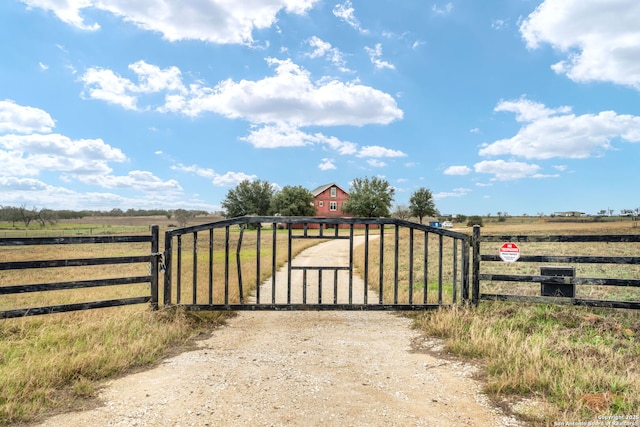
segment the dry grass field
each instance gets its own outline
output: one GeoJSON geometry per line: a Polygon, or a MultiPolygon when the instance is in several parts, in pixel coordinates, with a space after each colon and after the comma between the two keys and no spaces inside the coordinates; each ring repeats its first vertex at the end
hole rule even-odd
{"type": "MultiPolygon", "coordinates": [[[[602,420],[637,423],[640,410],[640,313],[636,311],[536,304],[481,302],[478,308],[463,308],[420,314],[415,317],[416,324],[425,334],[443,338],[446,352],[480,362],[484,368],[481,375],[486,382],[486,392],[498,403],[503,403],[518,416],[533,425],[553,425],[573,423],[604,425],[602,420]]],[[[505,223],[487,222],[480,233],[487,235],[639,234],[640,230],[630,220],[598,223],[556,222],[526,219],[515,219],[505,223]]],[[[557,255],[640,256],[640,244],[521,243],[521,253],[557,255]]],[[[594,264],[576,265],[576,277],[640,278],[640,271],[636,265],[594,264]]],[[[640,301],[640,288],[577,286],[576,296],[584,298],[640,301]]],[[[480,271],[506,274],[539,274],[539,265],[497,263],[483,263],[480,271]]],[[[538,284],[481,283],[481,292],[498,292],[533,295],[541,290],[538,284]]],[[[481,253],[497,253],[499,244],[483,243],[481,253]]]]}
{"type": "MultiPolygon", "coordinates": [[[[640,414],[640,313],[632,311],[528,304],[482,302],[478,308],[465,307],[421,313],[414,315],[416,327],[428,335],[443,338],[447,353],[472,360],[483,366],[481,370],[487,393],[498,402],[509,402],[513,412],[533,425],[549,425],[561,421],[597,421],[599,416],[640,414]],[[521,401],[533,402],[527,405],[512,405],[521,401]]],[[[224,321],[231,313],[189,313],[173,310],[150,311],[147,305],[134,306],[25,318],[0,320],[0,426],[37,419],[42,414],[90,404],[89,398],[103,380],[152,365],[168,354],[189,346],[196,337],[224,321]]],[[[592,223],[553,222],[532,218],[510,218],[507,222],[487,221],[481,233],[491,235],[558,234],[636,234],[640,232],[630,220],[592,223]]],[[[1,261],[121,256],[149,254],[148,244],[121,245],[101,245],[28,247],[0,247],[1,261]]],[[[148,264],[130,266],[65,268],[42,270],[0,271],[0,286],[148,274],[148,264]]],[[[0,298],[0,310],[45,304],[87,301],[148,295],[147,284],[93,289],[11,295],[0,298]]],[[[57,224],[54,228],[70,233],[98,233],[147,233],[150,224],[160,224],[161,233],[174,222],[163,217],[147,218],[94,218],[57,224]]],[[[241,263],[245,297],[252,291],[252,285],[270,276],[270,233],[263,233],[262,266],[259,279],[251,261],[241,263]]],[[[413,274],[416,295],[422,296],[426,282],[429,302],[438,301],[438,260],[430,261],[428,277],[425,281],[420,267],[413,274]]],[[[460,297],[460,288],[452,286],[451,243],[443,244],[442,300],[446,303],[460,297]]],[[[398,296],[393,294],[393,287],[386,286],[387,298],[407,301],[408,295],[407,235],[402,235],[401,240],[398,296]]],[[[640,271],[633,267],[601,265],[601,271],[578,269],[577,274],[590,277],[617,277],[640,278],[640,271]]],[[[638,244],[625,244],[615,248],[605,244],[602,248],[591,245],[571,248],[570,253],[608,255],[620,251],[631,256],[639,256],[638,244]]],[[[240,259],[255,259],[256,232],[246,231],[240,259]]],[[[369,283],[376,290],[379,251],[372,241],[369,283]]],[[[193,241],[186,238],[183,244],[183,270],[193,271],[193,241]]],[[[529,246],[522,244],[520,249],[528,254],[568,251],[556,246],[529,246]]],[[[278,235],[278,264],[286,262],[286,232],[278,235]]],[[[196,260],[208,256],[208,237],[199,235],[196,260]]],[[[637,289],[620,289],[614,297],[639,301],[637,289]]],[[[180,298],[189,302],[194,296],[186,278],[180,298]]],[[[207,287],[199,287],[195,298],[199,303],[208,300],[207,287]]],[[[439,251],[437,238],[431,237],[428,242],[430,255],[439,251]]],[[[416,239],[414,249],[418,258],[424,249],[423,239],[416,239]]],[[[213,299],[220,300],[223,283],[215,282],[213,299]]],[[[216,253],[222,248],[224,237],[216,235],[213,242],[216,253]]],[[[385,268],[384,282],[393,281],[393,268],[385,268]]],[[[224,260],[216,254],[214,269],[224,269],[224,260]]],[[[597,289],[591,296],[604,297],[612,289],[597,289]]],[[[220,218],[195,218],[190,224],[211,222],[220,218]]],[[[303,243],[298,239],[294,253],[317,241],[303,243]]],[[[362,271],[361,249],[355,260],[357,268],[362,271]]],[[[198,264],[198,275],[206,276],[206,266],[198,264]]],[[[504,262],[487,267],[504,271],[504,262]]],[[[471,227],[458,227],[456,231],[471,233],[471,227]]],[[[235,280],[235,268],[230,268],[230,283],[235,280]]],[[[490,252],[493,248],[483,246],[482,253],[490,252]]],[[[9,229],[0,225],[0,236],[9,229]]],[[[232,239],[237,239],[238,230],[232,230],[232,239]]],[[[504,284],[489,284],[497,289],[504,284]]],[[[235,267],[235,256],[229,261],[235,267]]],[[[238,300],[237,292],[230,297],[238,300]]]]}

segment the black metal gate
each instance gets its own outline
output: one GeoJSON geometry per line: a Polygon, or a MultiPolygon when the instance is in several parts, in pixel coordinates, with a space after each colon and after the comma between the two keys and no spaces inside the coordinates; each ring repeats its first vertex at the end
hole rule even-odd
{"type": "Polygon", "coordinates": [[[164,306],[178,305],[190,310],[422,310],[457,304],[470,300],[469,285],[470,235],[396,219],[291,217],[253,217],[236,218],[207,224],[167,231],[165,235],[164,306]]]}

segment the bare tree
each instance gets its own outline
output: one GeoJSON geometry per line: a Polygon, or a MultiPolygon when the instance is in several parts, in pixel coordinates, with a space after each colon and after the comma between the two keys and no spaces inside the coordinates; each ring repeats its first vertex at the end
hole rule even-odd
{"type": "Polygon", "coordinates": [[[37,210],[35,207],[31,210],[28,210],[24,204],[18,208],[20,217],[20,220],[26,225],[24,226],[28,228],[31,222],[35,219],[37,214],[37,210]]]}
{"type": "Polygon", "coordinates": [[[56,212],[50,209],[44,208],[36,212],[34,209],[35,216],[41,227],[44,228],[47,222],[52,225],[56,223],[58,218],[56,212]]]}
{"type": "Polygon", "coordinates": [[[393,217],[398,219],[407,220],[411,217],[411,212],[409,208],[405,205],[397,205],[395,210],[392,214],[392,218],[393,217]]]}

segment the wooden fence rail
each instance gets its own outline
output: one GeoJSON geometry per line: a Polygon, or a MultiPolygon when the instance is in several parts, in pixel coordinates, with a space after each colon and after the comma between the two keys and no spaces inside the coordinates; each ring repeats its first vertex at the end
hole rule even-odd
{"type": "Polygon", "coordinates": [[[0,247],[13,246],[58,245],[108,244],[121,243],[150,243],[151,249],[150,254],[131,256],[87,258],[74,259],[19,261],[0,262],[0,271],[53,268],[132,264],[139,263],[150,263],[149,274],[115,278],[16,285],[7,285],[0,282],[0,296],[4,295],[77,289],[96,287],[150,283],[150,295],[107,300],[26,308],[19,308],[0,311],[0,319],[27,316],[136,304],[149,303],[155,309],[158,305],[158,266],[161,255],[158,251],[159,247],[159,227],[155,224],[151,229],[151,235],[117,236],[59,237],[9,238],[0,238],[0,247]]]}

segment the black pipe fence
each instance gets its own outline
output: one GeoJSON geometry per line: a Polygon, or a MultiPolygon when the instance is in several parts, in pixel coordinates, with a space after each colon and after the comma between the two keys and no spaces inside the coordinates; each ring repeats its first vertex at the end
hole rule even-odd
{"type": "Polygon", "coordinates": [[[3,297],[0,313],[0,319],[110,307],[147,303],[156,309],[158,305],[158,288],[159,262],[162,255],[158,252],[159,244],[159,227],[154,225],[149,235],[125,235],[66,237],[0,238],[0,248],[16,247],[27,250],[36,246],[65,245],[150,243],[150,253],[139,255],[66,259],[7,261],[0,258],[0,297],[3,297]],[[145,295],[105,300],[80,302],[21,308],[9,308],[5,306],[8,296],[13,295],[79,289],[139,284],[149,283],[149,292],[145,295]],[[1,274],[9,271],[52,269],[68,267],[109,266],[122,266],[141,263],[149,265],[148,274],[100,279],[87,278],[87,280],[62,281],[53,283],[38,283],[14,285],[7,283],[8,279],[1,274]]]}

